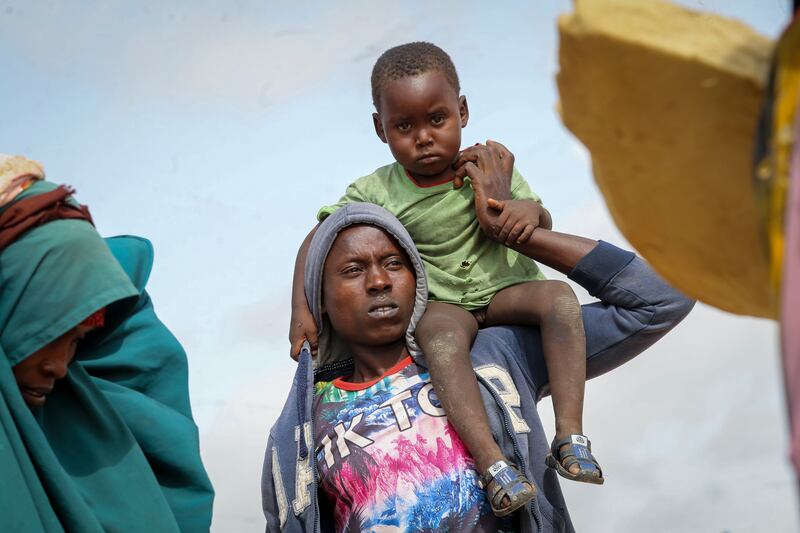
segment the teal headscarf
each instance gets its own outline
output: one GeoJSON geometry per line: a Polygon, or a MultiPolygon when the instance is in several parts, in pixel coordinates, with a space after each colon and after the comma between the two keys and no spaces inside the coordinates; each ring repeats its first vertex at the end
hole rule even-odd
{"type": "MultiPolygon", "coordinates": [[[[60,219],[32,229],[0,253],[0,511],[0,531],[132,531],[209,531],[213,491],[200,459],[197,432],[189,404],[186,356],[180,344],[157,318],[144,287],[152,265],[152,248],[147,240],[124,236],[104,241],[86,221],[60,219]],[[81,342],[66,378],[58,381],[43,407],[33,411],[24,403],[11,368],[103,307],[107,308],[107,325],[81,342]]],[[[51,183],[38,182],[15,200],[55,189],[51,183]]]]}

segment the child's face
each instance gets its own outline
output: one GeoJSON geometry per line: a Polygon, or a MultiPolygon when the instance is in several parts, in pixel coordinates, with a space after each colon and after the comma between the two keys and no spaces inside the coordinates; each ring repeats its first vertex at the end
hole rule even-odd
{"type": "Polygon", "coordinates": [[[465,96],[459,96],[441,71],[432,70],[419,75],[402,78],[388,83],[381,89],[378,113],[373,114],[376,133],[383,142],[388,143],[394,158],[418,181],[431,183],[453,178],[452,165],[459,153],[461,144],[461,129],[466,126],[468,119],[468,110],[465,96]]]}
{"type": "Polygon", "coordinates": [[[66,376],[68,366],[74,358],[78,341],[84,337],[92,328],[85,326],[78,326],[42,348],[13,367],[13,373],[25,401],[29,407],[39,407],[45,403],[47,394],[51,392],[55,385],[55,381],[66,376]]]}

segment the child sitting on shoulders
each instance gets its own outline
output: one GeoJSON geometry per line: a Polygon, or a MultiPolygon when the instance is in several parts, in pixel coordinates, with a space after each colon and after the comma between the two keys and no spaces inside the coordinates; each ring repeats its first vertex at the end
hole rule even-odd
{"type": "MultiPolygon", "coordinates": [[[[582,433],[582,415],[586,365],[585,341],[580,305],[571,288],[565,282],[545,279],[535,262],[513,249],[529,239],[537,227],[552,228],[550,215],[513,165],[513,155],[497,142],[461,150],[461,129],[467,125],[469,115],[466,98],[461,93],[456,69],[446,52],[429,43],[417,42],[394,47],[381,54],[372,71],[373,119],[377,136],[389,146],[395,162],[353,182],[337,204],[320,209],[318,217],[320,221],[348,202],[371,202],[390,210],[404,225],[417,245],[428,275],[430,303],[415,333],[443,409],[473,458],[495,515],[506,516],[535,498],[535,487],[503,454],[493,438],[470,359],[470,349],[479,328],[497,325],[532,325],[540,326],[556,421],[556,434],[547,463],[567,479],[602,484],[602,471],[591,453],[590,442],[582,433]],[[510,198],[487,198],[495,231],[491,238],[483,230],[472,186],[462,186],[488,151],[503,161],[510,178],[510,198]]],[[[305,299],[302,274],[310,235],[300,249],[294,277],[292,322],[290,328],[293,355],[299,353],[303,340],[316,344],[317,330],[305,299]]]]}

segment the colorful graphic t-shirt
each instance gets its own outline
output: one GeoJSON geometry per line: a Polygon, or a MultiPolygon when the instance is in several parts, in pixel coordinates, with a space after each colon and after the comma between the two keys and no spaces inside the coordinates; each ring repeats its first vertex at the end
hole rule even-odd
{"type": "Polygon", "coordinates": [[[478,485],[478,477],[473,460],[446,417],[433,389],[428,373],[421,371],[408,356],[376,381],[356,384],[338,380],[317,383],[314,408],[316,456],[320,478],[321,495],[332,510],[337,532],[491,532],[516,530],[513,520],[496,518],[490,509],[485,493],[478,485]]]}

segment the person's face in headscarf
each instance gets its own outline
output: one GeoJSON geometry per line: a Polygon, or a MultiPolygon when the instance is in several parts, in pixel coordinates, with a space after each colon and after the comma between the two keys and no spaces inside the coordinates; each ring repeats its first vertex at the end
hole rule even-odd
{"type": "Polygon", "coordinates": [[[104,314],[104,310],[97,313],[82,323],[68,331],[60,337],[35,352],[13,367],[13,374],[25,402],[31,408],[43,406],[46,401],[46,397],[53,389],[57,380],[62,379],[67,375],[68,366],[74,358],[79,341],[91,331],[102,324],[104,314]]]}
{"type": "Polygon", "coordinates": [[[332,327],[343,340],[352,346],[381,346],[396,342],[404,342],[404,336],[414,310],[416,283],[414,272],[406,254],[384,230],[370,225],[353,225],[341,231],[331,248],[325,261],[323,277],[323,312],[327,314],[332,327]]]}
{"type": "MultiPolygon", "coordinates": [[[[43,219],[0,247],[0,295],[0,325],[0,345],[16,379],[15,384],[29,407],[39,407],[45,404],[46,397],[66,374],[69,364],[75,356],[77,342],[93,327],[102,327],[106,307],[136,296],[138,292],[105,242],[88,221],[77,219],[58,219],[58,212],[56,220],[43,219]]],[[[35,218],[39,212],[29,206],[31,201],[59,191],[55,184],[37,180],[19,194],[11,204],[0,206],[0,217],[12,210],[15,216],[35,218]]],[[[64,202],[73,202],[68,195],[64,202]]],[[[23,218],[19,224],[24,225],[27,219],[23,218]]]]}

